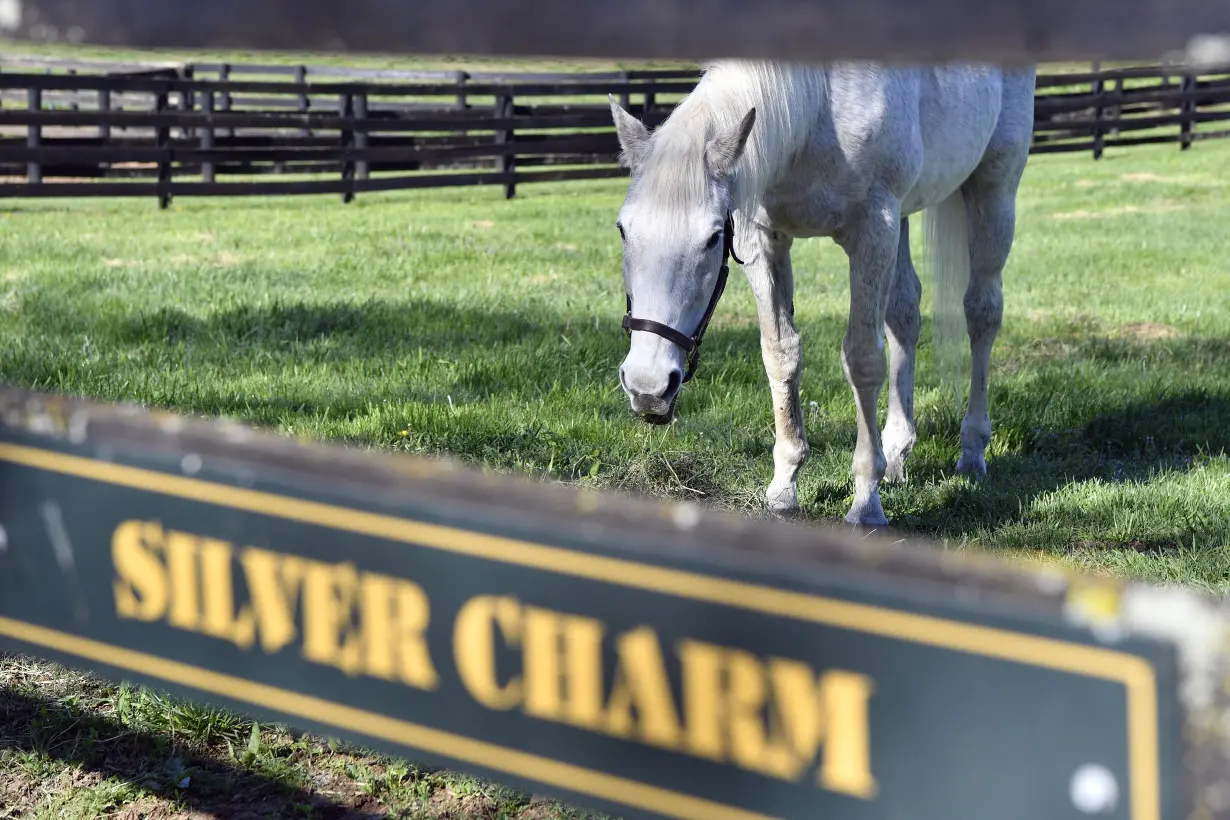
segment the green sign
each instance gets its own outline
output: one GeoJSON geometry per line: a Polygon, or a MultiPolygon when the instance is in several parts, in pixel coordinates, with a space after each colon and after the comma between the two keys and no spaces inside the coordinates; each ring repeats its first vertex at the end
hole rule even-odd
{"type": "Polygon", "coordinates": [[[682,547],[687,521],[675,540],[637,520],[588,526],[559,508],[404,490],[431,477],[383,487],[317,468],[124,445],[74,444],[7,432],[0,442],[0,644],[277,719],[425,762],[449,766],[623,816],[736,820],[779,818],[842,820],[1178,820],[1179,722],[1172,648],[1136,640],[1107,645],[1058,617],[968,602],[903,578],[726,548],[682,547]]]}

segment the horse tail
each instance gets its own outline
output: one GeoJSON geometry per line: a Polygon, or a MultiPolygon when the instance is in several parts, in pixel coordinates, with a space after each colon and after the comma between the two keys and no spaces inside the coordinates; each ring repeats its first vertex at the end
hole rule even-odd
{"type": "Polygon", "coordinates": [[[924,242],[933,284],[932,312],[933,342],[940,386],[946,402],[951,401],[959,413],[963,391],[962,368],[965,331],[964,298],[970,275],[970,250],[965,202],[962,190],[958,188],[944,200],[926,211],[924,218],[924,242]]]}

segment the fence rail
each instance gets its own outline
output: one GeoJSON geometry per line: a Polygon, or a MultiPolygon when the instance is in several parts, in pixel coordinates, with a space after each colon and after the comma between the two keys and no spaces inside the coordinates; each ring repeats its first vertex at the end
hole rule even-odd
{"type": "MultiPolygon", "coordinates": [[[[174,196],[336,193],[349,202],[360,192],[474,185],[501,185],[510,198],[519,184],[622,176],[606,95],[611,94],[651,126],[660,123],[699,79],[696,69],[612,71],[581,73],[424,71],[295,65],[109,63],[7,58],[0,67],[0,197],[153,196],[165,207],[174,196]],[[270,179],[270,175],[294,175],[297,179],[270,179]]],[[[1185,151],[1197,140],[1230,136],[1230,128],[1209,127],[1230,120],[1230,72],[1155,65],[1098,69],[1082,73],[1042,73],[1037,82],[1034,153],[1089,152],[1097,159],[1108,147],[1177,142],[1185,151]]]]}

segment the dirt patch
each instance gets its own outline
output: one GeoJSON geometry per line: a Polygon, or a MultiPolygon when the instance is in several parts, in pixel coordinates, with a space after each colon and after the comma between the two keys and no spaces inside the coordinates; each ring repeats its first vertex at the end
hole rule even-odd
{"type": "Polygon", "coordinates": [[[1120,175],[1119,179],[1124,182],[1144,182],[1169,183],[1180,182],[1181,180],[1177,178],[1164,176],[1149,172],[1131,172],[1120,175]]]}
{"type": "Polygon", "coordinates": [[[1126,338],[1147,341],[1175,338],[1180,335],[1179,331],[1172,326],[1158,323],[1146,322],[1137,322],[1121,326],[1115,329],[1112,335],[1121,338],[1126,338]]]}
{"type": "Polygon", "coordinates": [[[1094,211],[1087,210],[1053,213],[1049,217],[1056,220],[1067,220],[1096,219],[1135,214],[1154,214],[1186,210],[1184,205],[1174,202],[1160,202],[1144,206],[1128,205],[1094,211]]]}
{"type": "Polygon", "coordinates": [[[1054,310],[1034,308],[1029,308],[1024,311],[1025,318],[1032,323],[1044,322],[1053,319],[1059,318],[1061,314],[1054,310]]]}
{"type": "Polygon", "coordinates": [[[14,765],[8,765],[0,776],[0,820],[19,817],[32,805],[37,802],[39,794],[46,788],[41,779],[29,775],[14,765]]]}

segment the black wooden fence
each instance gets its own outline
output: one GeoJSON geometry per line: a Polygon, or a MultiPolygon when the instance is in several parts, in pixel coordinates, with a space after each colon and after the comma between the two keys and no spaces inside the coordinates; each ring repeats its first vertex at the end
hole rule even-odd
{"type": "MultiPolygon", "coordinates": [[[[504,73],[380,70],[330,66],[199,64],[151,66],[43,60],[37,65],[0,61],[0,197],[93,196],[156,196],[164,208],[175,195],[204,195],[340,193],[346,202],[367,191],[495,184],[514,197],[517,184],[621,176],[606,95],[612,94],[651,126],[661,122],[700,76],[696,69],[563,73],[504,73]]],[[[1036,98],[1035,153],[1089,152],[1097,159],[1107,147],[1176,142],[1185,150],[1196,140],[1229,135],[1230,130],[1208,127],[1230,120],[1230,70],[1213,72],[1155,65],[1100,69],[1083,73],[1041,73],[1036,98]]]]}

